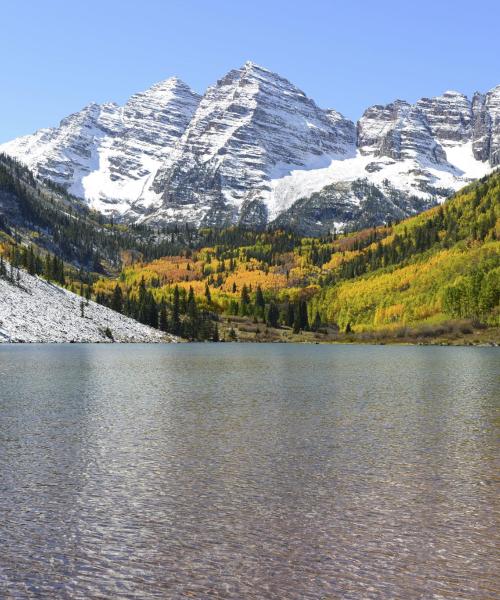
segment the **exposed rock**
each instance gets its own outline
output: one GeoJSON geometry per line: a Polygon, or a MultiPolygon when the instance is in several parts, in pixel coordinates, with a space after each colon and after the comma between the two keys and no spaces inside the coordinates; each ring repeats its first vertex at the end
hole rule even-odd
{"type": "Polygon", "coordinates": [[[379,157],[386,156],[396,160],[419,158],[434,163],[446,163],[446,155],[441,146],[434,138],[430,127],[424,115],[417,106],[411,106],[407,102],[399,100],[386,106],[375,106],[367,110],[358,122],[358,146],[362,154],[372,154],[379,157]]]}
{"type": "Polygon", "coordinates": [[[470,100],[463,94],[453,91],[447,91],[441,96],[433,98],[423,98],[416,103],[416,107],[425,117],[431,132],[434,138],[443,144],[465,143],[470,140],[471,134],[472,109],[470,100]]]}
{"type": "Polygon", "coordinates": [[[477,160],[488,161],[492,167],[500,164],[500,85],[494,88],[486,94],[475,93],[472,104],[472,144],[474,156],[477,160]]]}
{"type": "MultiPolygon", "coordinates": [[[[213,222],[212,209],[214,202],[223,202],[227,208],[223,216],[223,221],[232,213],[238,214],[251,190],[254,201],[257,193],[261,201],[265,201],[269,179],[289,173],[292,168],[305,169],[336,157],[353,156],[355,148],[355,133],[354,124],[335,111],[323,111],[300,90],[281,77],[248,61],[242,68],[230,72],[214,86],[208,89],[178,146],[170,164],[158,173],[153,186],[155,192],[163,195],[164,206],[150,220],[155,220],[162,217],[166,208],[179,209],[193,204],[205,207],[207,218],[213,222]]],[[[190,219],[190,208],[185,208],[186,219],[190,219]]]]}
{"type": "Polygon", "coordinates": [[[434,205],[435,201],[427,200],[398,191],[387,182],[380,186],[376,186],[364,179],[359,179],[351,182],[339,182],[324,187],[321,191],[314,193],[308,198],[300,199],[274,221],[274,226],[290,228],[304,235],[311,236],[319,236],[334,231],[354,230],[402,219],[427,209],[434,205]]]}
{"type": "Polygon", "coordinates": [[[269,223],[291,223],[310,232],[334,222],[370,225],[409,214],[442,199],[471,180],[483,176],[500,163],[500,85],[485,94],[476,94],[471,102],[460,92],[449,91],[435,98],[423,98],[412,105],[402,100],[368,108],[356,125],[334,110],[323,110],[294,85],[279,75],[250,62],[232,71],[207,90],[202,99],[177,78],[168,79],[133,97],[121,108],[115,104],[91,105],[61,121],[60,127],[42,130],[0,146],[0,150],[26,163],[38,175],[63,185],[74,195],[87,201],[93,208],[129,221],[155,224],[176,222],[220,227],[238,223],[250,227],[262,227],[269,223]]]}

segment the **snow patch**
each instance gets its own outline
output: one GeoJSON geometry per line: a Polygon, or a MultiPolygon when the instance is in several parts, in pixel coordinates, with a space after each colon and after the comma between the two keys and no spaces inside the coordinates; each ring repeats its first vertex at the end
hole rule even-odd
{"type": "Polygon", "coordinates": [[[108,308],[91,301],[87,303],[79,296],[43,279],[20,271],[19,286],[0,278],[0,343],[17,342],[47,342],[51,343],[68,342],[141,342],[154,343],[179,341],[176,337],[159,331],[137,322],[108,308]],[[106,335],[107,328],[111,332],[113,340],[106,335]],[[82,299],[84,316],[81,316],[82,299]]]}

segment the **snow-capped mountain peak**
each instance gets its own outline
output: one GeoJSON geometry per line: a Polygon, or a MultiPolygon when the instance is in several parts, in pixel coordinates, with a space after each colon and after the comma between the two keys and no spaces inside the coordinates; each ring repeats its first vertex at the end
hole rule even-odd
{"type": "Polygon", "coordinates": [[[0,150],[17,158],[26,164],[37,174],[64,186],[72,193],[87,200],[92,207],[107,213],[116,212],[121,214],[130,209],[131,204],[139,199],[160,166],[164,165],[176,143],[184,131],[199,102],[199,96],[177,77],[172,77],[134,95],[121,107],[114,103],[97,104],[92,102],[78,112],[63,119],[58,127],[39,130],[35,134],[17,139],[0,146],[0,150]]]}
{"type": "Polygon", "coordinates": [[[202,221],[207,223],[232,222],[236,219],[250,219],[261,223],[267,219],[272,209],[269,202],[270,180],[287,174],[294,168],[309,168],[330,162],[335,157],[353,156],[355,149],[355,125],[336,112],[322,110],[301,90],[282,77],[249,61],[239,69],[234,69],[208,89],[176,149],[174,157],[170,164],[158,173],[153,186],[155,192],[162,195],[163,205],[160,211],[167,218],[202,221]],[[194,180],[198,181],[195,187],[189,184],[194,180]]]}
{"type": "Polygon", "coordinates": [[[168,78],[133,96],[124,105],[92,103],[61,121],[58,127],[43,130],[0,146],[0,150],[26,163],[37,174],[61,184],[99,210],[139,222],[184,222],[219,226],[238,222],[256,227],[278,218],[285,225],[291,210],[296,226],[307,207],[309,221],[328,228],[332,222],[367,223],[355,216],[366,199],[377,197],[377,208],[372,214],[370,223],[408,215],[448,196],[451,192],[500,164],[500,85],[484,94],[476,93],[471,100],[458,91],[449,90],[434,98],[423,98],[414,104],[401,100],[368,108],[356,125],[334,109],[323,110],[301,90],[285,78],[249,60],[244,65],[228,72],[200,97],[177,77],[168,78]],[[323,188],[330,189],[336,186],[334,207],[331,192],[321,195],[323,188]],[[320,205],[307,199],[319,193],[320,205]],[[335,217],[335,211],[342,213],[342,219],[335,217]]]}

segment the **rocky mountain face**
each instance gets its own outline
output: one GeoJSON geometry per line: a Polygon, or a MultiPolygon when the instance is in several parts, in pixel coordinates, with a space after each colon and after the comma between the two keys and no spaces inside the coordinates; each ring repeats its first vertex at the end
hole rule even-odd
{"type": "Polygon", "coordinates": [[[171,163],[157,174],[153,186],[155,192],[162,195],[162,207],[154,216],[168,218],[174,215],[176,219],[191,220],[193,216],[202,223],[212,225],[229,224],[240,220],[262,225],[268,220],[268,205],[265,201],[269,191],[269,180],[289,171],[291,167],[306,169],[329,157],[344,158],[355,154],[355,129],[353,123],[334,111],[323,111],[301,91],[283,78],[252,63],[247,63],[240,69],[231,71],[206,93],[174,153],[171,163]]]}
{"type": "Polygon", "coordinates": [[[322,110],[303,92],[281,76],[250,62],[232,71],[207,90],[202,99],[175,77],[133,96],[124,106],[92,104],[62,121],[59,127],[43,130],[0,146],[0,150],[24,162],[38,175],[61,184],[96,209],[135,222],[157,223],[187,222],[199,225],[222,226],[235,223],[256,227],[272,222],[317,235],[330,228],[357,227],[408,216],[446,198],[455,190],[500,164],[500,86],[470,99],[457,92],[446,92],[437,98],[423,98],[414,104],[400,100],[368,108],[356,125],[334,110],[322,110]]]}
{"type": "Polygon", "coordinates": [[[424,114],[417,106],[413,106],[404,101],[399,100],[386,106],[374,106],[366,111],[358,123],[358,147],[361,154],[379,157],[385,156],[395,160],[412,159],[420,159],[436,165],[446,163],[446,156],[442,147],[434,136],[429,123],[424,114]]]}
{"type": "Polygon", "coordinates": [[[35,174],[64,186],[75,196],[86,199],[92,207],[102,212],[122,214],[130,210],[149,186],[160,167],[166,164],[175,145],[185,130],[195,111],[200,99],[186,84],[174,77],[153,86],[144,92],[133,95],[123,107],[113,103],[99,105],[94,103],[62,120],[58,127],[40,130],[30,136],[22,137],[0,146],[0,151],[15,157],[32,169],[35,174]]]}
{"type": "Polygon", "coordinates": [[[472,121],[471,125],[472,133],[472,143],[474,156],[477,160],[488,161],[492,166],[496,166],[500,165],[500,86],[497,87],[485,94],[475,93],[472,103],[472,121]]]}

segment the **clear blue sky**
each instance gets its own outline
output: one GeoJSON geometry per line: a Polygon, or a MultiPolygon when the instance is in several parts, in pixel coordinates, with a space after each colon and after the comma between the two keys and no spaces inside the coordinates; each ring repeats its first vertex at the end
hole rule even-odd
{"type": "Polygon", "coordinates": [[[425,0],[143,0],[2,0],[0,42],[2,85],[0,96],[0,142],[59,122],[61,118],[90,102],[115,101],[122,104],[131,94],[175,74],[200,92],[231,69],[251,60],[276,71],[295,83],[324,108],[334,108],[356,120],[368,105],[388,102],[398,97],[412,101],[453,88],[470,94],[477,90],[485,91],[500,83],[500,0],[425,0]]]}

